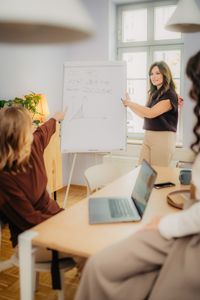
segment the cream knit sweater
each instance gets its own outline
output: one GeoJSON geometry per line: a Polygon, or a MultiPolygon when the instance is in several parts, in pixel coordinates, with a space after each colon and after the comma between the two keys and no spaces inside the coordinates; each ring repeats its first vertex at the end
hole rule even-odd
{"type": "MultiPolygon", "coordinates": [[[[200,201],[199,201],[191,206],[190,208],[173,214],[167,215],[166,217],[162,218],[158,226],[160,233],[164,238],[169,239],[193,234],[200,233],[200,201]]],[[[192,170],[192,183],[193,183],[195,187],[196,199],[200,200],[200,153],[196,158],[192,170]]]]}

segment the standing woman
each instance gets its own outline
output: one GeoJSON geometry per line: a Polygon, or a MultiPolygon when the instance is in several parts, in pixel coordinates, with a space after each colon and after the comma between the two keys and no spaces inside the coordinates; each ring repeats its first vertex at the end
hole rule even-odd
{"type": "Polygon", "coordinates": [[[141,164],[142,159],[146,159],[150,164],[162,166],[167,166],[169,165],[175,150],[176,134],[178,119],[178,95],[176,94],[174,81],[173,81],[171,72],[168,66],[165,62],[161,61],[152,64],[149,71],[150,85],[147,104],[145,107],[132,101],[127,93],[126,98],[123,102],[124,106],[129,108],[140,117],[144,118],[144,124],[143,128],[145,129],[144,139],[140,155],[139,162],[141,164]]]}

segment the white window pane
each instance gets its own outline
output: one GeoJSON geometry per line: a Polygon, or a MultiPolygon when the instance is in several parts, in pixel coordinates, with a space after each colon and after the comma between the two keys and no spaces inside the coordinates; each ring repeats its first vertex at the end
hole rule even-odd
{"type": "Polygon", "coordinates": [[[177,32],[173,32],[169,31],[164,28],[167,22],[173,13],[176,7],[177,6],[167,6],[165,7],[156,7],[154,10],[154,32],[155,40],[175,39],[180,39],[181,37],[181,33],[177,32]]]}
{"type": "MultiPolygon", "coordinates": [[[[135,52],[133,53],[125,53],[122,55],[123,61],[124,59],[127,63],[127,90],[132,100],[142,105],[145,105],[146,101],[147,93],[147,53],[145,52],[135,52]]],[[[143,132],[143,119],[139,117],[131,111],[132,110],[127,109],[127,123],[128,133],[139,133],[143,132]]]]}
{"type": "Polygon", "coordinates": [[[129,79],[146,78],[147,76],[147,53],[145,52],[136,52],[132,53],[123,53],[122,59],[127,62],[127,78],[129,79]]]}
{"type": "Polygon", "coordinates": [[[180,95],[180,79],[176,79],[174,80],[176,88],[176,92],[180,95]]]}
{"type": "Polygon", "coordinates": [[[182,116],[182,112],[183,111],[179,110],[179,116],[178,120],[177,129],[176,142],[178,143],[182,143],[183,139],[183,127],[182,129],[183,123],[182,116]]]}
{"type": "Polygon", "coordinates": [[[175,78],[180,78],[181,59],[181,51],[179,50],[160,50],[154,52],[154,61],[160,61],[162,60],[166,62],[169,66],[171,70],[174,79],[175,78]]]}
{"type": "MultiPolygon", "coordinates": [[[[133,101],[145,106],[147,94],[147,83],[146,79],[143,80],[128,80],[127,83],[127,90],[130,96],[133,101]]],[[[143,119],[139,117],[131,111],[132,110],[127,109],[127,123],[128,131],[129,133],[133,133],[135,132],[139,133],[143,132],[143,128],[142,130],[143,124],[143,119]]]]}
{"type": "MultiPolygon", "coordinates": [[[[180,82],[182,87],[181,70],[181,51],[182,51],[177,43],[177,39],[181,39],[181,33],[166,31],[164,27],[166,23],[173,13],[176,7],[176,3],[167,4],[161,4],[155,1],[143,1],[144,5],[142,8],[134,5],[127,7],[119,5],[120,20],[116,32],[121,31],[121,39],[117,47],[118,54],[120,52],[119,59],[125,60],[127,64],[127,90],[134,101],[143,105],[146,103],[147,91],[149,82],[148,75],[148,68],[151,63],[162,60],[166,61],[172,72],[176,87],[177,92],[180,94],[180,82]],[[157,44],[152,43],[152,33],[157,44]],[[148,20],[149,28],[147,26],[147,16],[153,19],[148,20]]],[[[127,124],[129,137],[141,138],[143,131],[143,119],[138,117],[127,108],[127,124]]],[[[180,131],[182,127],[177,128],[180,131]]]]}
{"type": "Polygon", "coordinates": [[[135,102],[140,103],[138,104],[144,105],[146,104],[147,94],[147,81],[145,80],[129,80],[127,81],[128,87],[127,85],[127,90],[130,95],[131,99],[135,102]]]}
{"type": "Polygon", "coordinates": [[[125,42],[145,41],[147,40],[147,9],[139,9],[141,10],[125,11],[123,12],[122,17],[122,41],[125,42]]]}
{"type": "Polygon", "coordinates": [[[143,120],[144,119],[140,118],[134,114],[128,109],[127,110],[127,129],[128,133],[143,133],[144,131],[142,127],[143,127],[143,120]]]}

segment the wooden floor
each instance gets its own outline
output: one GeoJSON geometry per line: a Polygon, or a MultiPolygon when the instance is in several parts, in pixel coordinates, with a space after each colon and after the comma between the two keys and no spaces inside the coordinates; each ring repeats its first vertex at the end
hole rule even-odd
{"type": "MultiPolygon", "coordinates": [[[[20,300],[19,279],[19,271],[17,267],[13,267],[0,273],[0,300],[20,300]]],[[[38,290],[35,295],[35,300],[57,300],[57,293],[51,289],[51,278],[49,273],[41,273],[40,277],[38,290]]],[[[66,300],[73,300],[79,281],[75,268],[65,274],[65,290],[66,300]]],[[[12,249],[11,244],[9,240],[9,232],[6,226],[2,231],[2,236],[0,252],[0,260],[4,260],[9,258],[12,254],[12,249]]],[[[67,207],[71,206],[85,197],[86,197],[86,188],[81,186],[75,186],[71,185],[69,193],[67,207]]],[[[62,202],[64,198],[65,192],[65,188],[57,192],[57,199],[58,203],[62,206],[62,202]]]]}

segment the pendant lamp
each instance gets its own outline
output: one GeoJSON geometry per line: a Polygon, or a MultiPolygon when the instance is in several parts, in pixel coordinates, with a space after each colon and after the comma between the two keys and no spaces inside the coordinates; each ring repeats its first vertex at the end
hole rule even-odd
{"type": "Polygon", "coordinates": [[[76,41],[90,36],[93,32],[93,25],[89,15],[80,0],[0,0],[0,41],[3,42],[38,43],[67,42],[76,41]]]}
{"type": "Polygon", "coordinates": [[[174,13],[167,23],[165,27],[165,29],[169,30],[170,31],[183,32],[181,33],[195,32],[200,31],[200,0],[183,0],[179,0],[178,4],[174,13]],[[197,1],[199,2],[199,5],[197,5],[197,1]]]}

